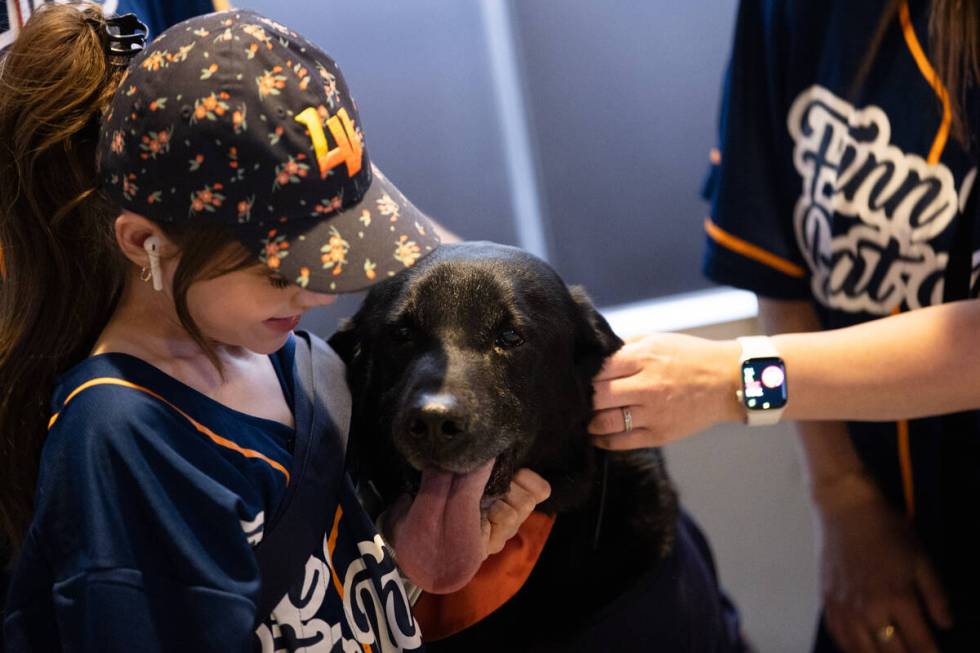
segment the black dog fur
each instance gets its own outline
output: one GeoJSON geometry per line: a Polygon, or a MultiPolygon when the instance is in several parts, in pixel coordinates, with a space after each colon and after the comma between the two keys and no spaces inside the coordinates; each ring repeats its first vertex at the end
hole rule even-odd
{"type": "Polygon", "coordinates": [[[659,449],[607,453],[591,447],[586,429],[591,416],[592,380],[606,358],[623,345],[580,288],[569,288],[548,265],[521,250],[489,243],[445,245],[413,267],[374,287],[357,313],[329,342],[347,362],[353,398],[352,451],[361,480],[367,479],[386,504],[418,487],[420,467],[427,464],[464,472],[495,456],[497,460],[484,494],[487,499],[504,494],[516,469],[530,467],[549,481],[553,495],[538,509],[558,516],[550,538],[530,578],[514,598],[483,621],[457,635],[428,646],[430,651],[619,650],[621,644],[647,644],[665,651],[737,650],[735,628],[717,584],[706,544],[681,512],[659,449]],[[448,397],[448,405],[435,421],[421,412],[425,397],[448,397]],[[708,607],[691,608],[692,593],[703,598],[708,607]],[[652,586],[655,601],[673,605],[647,605],[652,586]]]}

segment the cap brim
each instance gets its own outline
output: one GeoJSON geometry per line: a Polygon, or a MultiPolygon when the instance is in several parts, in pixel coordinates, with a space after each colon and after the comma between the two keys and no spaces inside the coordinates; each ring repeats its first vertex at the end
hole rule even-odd
{"type": "Polygon", "coordinates": [[[441,243],[432,221],[409,201],[376,167],[372,165],[373,181],[361,201],[341,211],[326,204],[311,208],[310,220],[291,220],[263,231],[259,236],[258,248],[260,259],[284,278],[312,291],[326,293],[346,293],[360,291],[409,267],[435,249],[441,243]]]}

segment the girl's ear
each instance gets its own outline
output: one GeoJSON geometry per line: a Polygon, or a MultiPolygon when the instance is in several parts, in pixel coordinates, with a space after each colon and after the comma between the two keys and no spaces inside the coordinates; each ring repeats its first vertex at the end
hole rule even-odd
{"type": "Polygon", "coordinates": [[[144,246],[146,239],[152,236],[157,238],[159,245],[159,252],[161,259],[167,258],[175,253],[175,246],[163,233],[157,224],[141,215],[124,210],[116,219],[114,226],[116,242],[125,257],[138,267],[149,267],[149,256],[144,246]]]}

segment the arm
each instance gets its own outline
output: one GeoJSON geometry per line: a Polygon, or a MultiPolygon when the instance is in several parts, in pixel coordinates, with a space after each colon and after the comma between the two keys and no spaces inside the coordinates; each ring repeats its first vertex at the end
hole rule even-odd
{"type": "MultiPolygon", "coordinates": [[[[980,336],[980,300],[969,300],[913,311],[838,330],[777,335],[772,338],[787,366],[789,398],[784,419],[877,421],[906,419],[980,408],[980,347],[964,346],[980,336]]],[[[744,414],[736,398],[740,346],[735,340],[715,341],[679,334],[654,334],[628,345],[611,357],[595,380],[595,417],[589,430],[599,437],[598,445],[617,449],[664,444],[721,423],[740,421],[744,414]],[[634,428],[630,434],[623,433],[622,406],[631,406],[634,428]],[[698,405],[696,412],[681,407],[698,405]]],[[[782,324],[788,331],[816,328],[813,317],[803,321],[799,317],[767,324],[770,328],[782,324]]],[[[760,301],[762,312],[770,304],[760,301]]]]}
{"type": "MultiPolygon", "coordinates": [[[[826,628],[844,651],[875,653],[878,649],[873,634],[884,625],[894,624],[900,640],[889,644],[897,650],[902,645],[913,651],[938,651],[927,624],[927,613],[937,624],[950,625],[945,596],[929,561],[904,518],[888,505],[874,480],[867,475],[842,421],[796,422],[801,449],[801,458],[816,520],[820,583],[826,628]]],[[[795,336],[779,337],[777,347],[786,345],[807,375],[802,381],[810,402],[804,401],[803,407],[821,414],[817,401],[823,393],[836,394],[833,384],[835,372],[844,376],[847,384],[876,386],[874,380],[847,376],[847,370],[880,371],[881,362],[897,357],[902,324],[893,327],[890,322],[913,323],[921,330],[932,331],[932,320],[881,320],[874,329],[856,329],[860,332],[849,340],[846,329],[825,338],[827,351],[806,349],[806,339],[795,336]]],[[[779,301],[759,298],[759,317],[764,333],[817,331],[822,327],[809,301],[779,301]]],[[[888,401],[904,404],[911,400],[908,389],[896,386],[891,397],[875,395],[874,409],[886,413],[892,409],[888,401]]],[[[903,374],[916,374],[918,363],[899,367],[903,374]]],[[[858,408],[863,395],[850,400],[858,408]]],[[[907,350],[908,333],[901,340],[907,350]]]]}
{"type": "Polygon", "coordinates": [[[814,334],[775,335],[775,344],[787,362],[792,394],[785,415],[791,419],[843,419],[876,421],[906,419],[961,411],[980,407],[980,347],[971,346],[980,336],[980,300],[968,300],[914,311],[848,328],[814,334]]]}
{"type": "MultiPolygon", "coordinates": [[[[864,468],[851,443],[844,424],[836,421],[823,423],[799,422],[795,424],[800,437],[801,451],[805,477],[812,494],[819,494],[820,489],[848,477],[863,477],[864,468]]],[[[800,332],[818,332],[821,327],[811,304],[806,301],[782,301],[766,299],[759,297],[759,321],[764,333],[800,332]]],[[[796,338],[794,344],[797,348],[794,359],[805,358],[809,353],[802,348],[800,339],[796,338]]],[[[798,415],[786,411],[784,415],[794,419],[799,419],[798,415]]],[[[777,348],[782,344],[777,335],[777,348]]],[[[812,333],[816,338],[825,334],[812,333]]],[[[804,389],[804,394],[811,391],[804,389]]]]}
{"type": "MultiPolygon", "coordinates": [[[[936,651],[926,624],[926,613],[935,624],[948,625],[949,618],[942,589],[905,520],[889,506],[873,480],[867,476],[842,422],[798,422],[803,458],[819,534],[820,574],[827,627],[846,652],[875,652],[874,632],[885,625],[894,624],[901,634],[893,643],[918,651],[936,651]]],[[[828,419],[859,416],[868,419],[954,409],[979,401],[954,386],[977,387],[967,379],[980,379],[980,362],[973,355],[957,353],[955,343],[980,324],[980,301],[927,309],[842,330],[773,337],[787,365],[791,399],[784,416],[828,419]],[[926,382],[950,386],[950,393],[911,391],[905,384],[926,382]],[[949,366],[944,375],[935,373],[936,363],[949,366]],[[892,367],[879,362],[899,358],[892,367]]],[[[740,348],[736,341],[712,341],[679,334],[655,334],[626,346],[609,360],[595,382],[597,412],[590,427],[598,446],[614,449],[657,446],[725,421],[739,421],[745,413],[735,398],[740,348]],[[623,433],[622,406],[630,406],[635,427],[630,433],[623,433]]],[[[760,299],[760,319],[765,331],[809,331],[821,328],[810,302],[760,299]]]]}

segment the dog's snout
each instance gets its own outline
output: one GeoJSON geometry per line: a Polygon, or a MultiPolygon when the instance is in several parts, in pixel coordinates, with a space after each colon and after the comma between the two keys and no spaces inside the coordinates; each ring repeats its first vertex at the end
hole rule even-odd
{"type": "Polygon", "coordinates": [[[467,421],[456,398],[448,394],[430,394],[426,393],[419,396],[409,416],[407,425],[409,433],[418,438],[426,438],[436,441],[453,438],[466,432],[467,421]]]}

